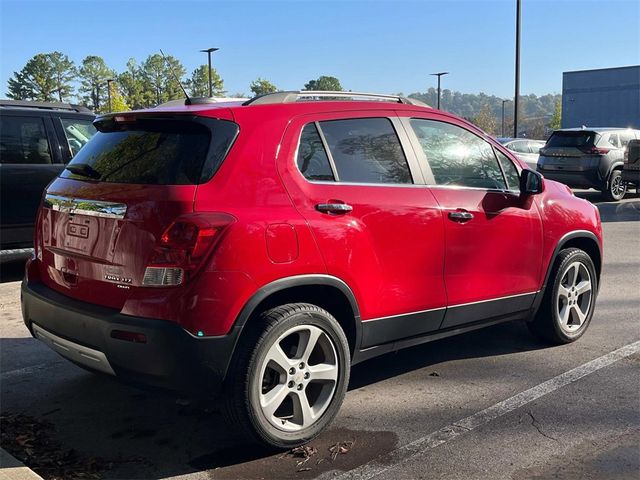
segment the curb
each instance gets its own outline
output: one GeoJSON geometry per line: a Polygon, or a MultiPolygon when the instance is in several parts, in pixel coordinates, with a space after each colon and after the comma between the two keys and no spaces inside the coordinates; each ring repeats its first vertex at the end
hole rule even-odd
{"type": "Polygon", "coordinates": [[[27,467],[8,453],[4,449],[0,448],[0,480],[43,480],[42,477],[37,474],[32,470],[27,467]]]}

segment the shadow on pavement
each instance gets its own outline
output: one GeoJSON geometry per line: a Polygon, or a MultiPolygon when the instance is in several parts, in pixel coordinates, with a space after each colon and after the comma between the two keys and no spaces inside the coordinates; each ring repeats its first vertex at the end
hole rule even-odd
{"type": "MultiPolygon", "coordinates": [[[[103,467],[102,478],[160,478],[197,472],[215,470],[215,478],[314,478],[327,471],[352,469],[394,449],[398,440],[395,433],[388,431],[373,432],[331,428],[311,443],[318,451],[304,464],[304,457],[283,454],[249,444],[226,425],[219,402],[205,399],[176,400],[175,396],[139,390],[122,385],[108,377],[90,374],[67,363],[51,352],[38,350],[40,361],[51,358],[38,371],[5,379],[0,384],[3,415],[23,414],[40,421],[51,422],[52,435],[62,449],[80,456],[87,462],[97,458],[103,467]],[[331,461],[330,448],[342,442],[349,448],[355,444],[358,448],[331,461]]],[[[544,347],[533,340],[522,323],[509,323],[393,353],[354,366],[349,389],[355,389],[444,362],[468,358],[488,357],[538,349],[544,347]]],[[[8,338],[0,341],[3,360],[40,347],[32,339],[8,338]]],[[[34,461],[11,452],[29,466],[34,461]]]]}

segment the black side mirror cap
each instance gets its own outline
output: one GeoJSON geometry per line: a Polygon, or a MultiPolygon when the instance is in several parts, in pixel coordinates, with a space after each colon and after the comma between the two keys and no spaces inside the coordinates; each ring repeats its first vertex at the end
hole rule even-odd
{"type": "Polygon", "coordinates": [[[544,190],[544,184],[542,175],[539,173],[528,169],[524,169],[521,173],[520,178],[520,190],[521,194],[526,195],[532,195],[540,193],[544,190]]]}

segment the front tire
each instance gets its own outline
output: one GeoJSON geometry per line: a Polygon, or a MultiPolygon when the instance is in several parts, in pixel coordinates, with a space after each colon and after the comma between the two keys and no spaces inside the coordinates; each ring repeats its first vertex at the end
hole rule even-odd
{"type": "Polygon", "coordinates": [[[529,329],[538,337],[555,344],[564,344],[573,342],[582,336],[588,327],[593,315],[597,290],[597,277],[595,267],[592,260],[584,251],[577,248],[569,248],[561,251],[555,261],[541,305],[533,321],[528,323],[529,329]]]}
{"type": "Polygon", "coordinates": [[[622,181],[622,174],[621,170],[615,170],[611,172],[609,177],[602,192],[604,197],[607,201],[618,201],[622,200],[625,196],[627,192],[627,184],[622,181]]]}
{"type": "Polygon", "coordinates": [[[227,418],[251,439],[275,448],[284,449],[301,445],[311,440],[330,424],[339,410],[346,392],[349,378],[350,360],[348,343],[341,326],[329,312],[315,305],[297,303],[285,305],[263,312],[251,331],[244,335],[236,349],[236,354],[227,378],[225,395],[227,418]]]}

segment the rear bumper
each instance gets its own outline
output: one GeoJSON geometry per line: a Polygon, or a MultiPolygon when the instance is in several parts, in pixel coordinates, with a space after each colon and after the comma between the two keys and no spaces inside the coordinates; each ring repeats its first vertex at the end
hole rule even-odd
{"type": "Polygon", "coordinates": [[[548,169],[538,166],[537,171],[542,174],[545,178],[563,183],[571,187],[578,188],[589,188],[602,189],[605,181],[602,179],[598,168],[576,171],[548,169]]]}
{"type": "Polygon", "coordinates": [[[110,374],[127,383],[185,392],[216,391],[223,383],[240,329],[233,329],[228,335],[217,337],[194,337],[174,322],[122,315],[114,310],[78,301],[62,295],[39,283],[23,281],[21,292],[21,300],[24,322],[34,336],[71,361],[89,369],[110,374]],[[147,342],[139,343],[113,338],[112,334],[114,330],[143,334],[147,342]]]}

